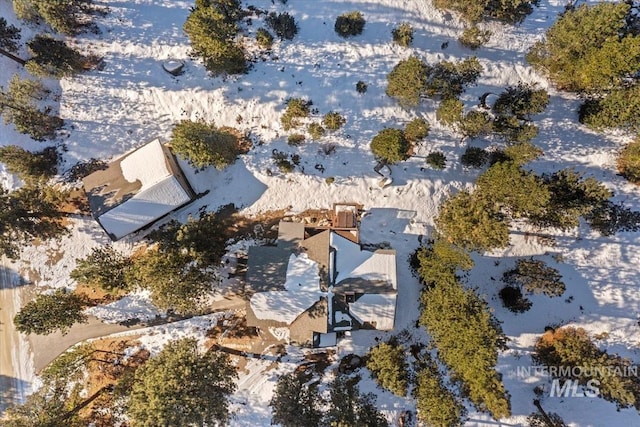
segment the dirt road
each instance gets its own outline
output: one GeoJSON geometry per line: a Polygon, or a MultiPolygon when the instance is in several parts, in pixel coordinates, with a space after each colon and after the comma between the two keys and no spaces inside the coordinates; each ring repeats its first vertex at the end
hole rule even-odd
{"type": "Polygon", "coordinates": [[[33,370],[31,362],[29,345],[25,337],[16,332],[13,326],[13,319],[20,305],[21,300],[26,296],[28,287],[23,284],[18,274],[8,267],[9,263],[3,258],[0,262],[0,415],[8,406],[22,401],[29,390],[33,370]]]}

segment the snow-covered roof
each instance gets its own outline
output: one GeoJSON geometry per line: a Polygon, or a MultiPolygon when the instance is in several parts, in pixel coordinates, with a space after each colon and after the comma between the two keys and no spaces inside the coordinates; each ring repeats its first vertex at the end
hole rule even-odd
{"type": "Polygon", "coordinates": [[[317,263],[308,258],[306,254],[297,255],[292,254],[289,259],[286,280],[284,286],[286,290],[282,291],[274,291],[260,292],[253,295],[250,300],[250,306],[257,318],[263,320],[272,320],[290,324],[301,314],[312,306],[324,294],[320,291],[319,282],[319,269],[317,263]]]}
{"type": "Polygon", "coordinates": [[[396,309],[396,294],[365,294],[359,298],[354,302],[349,304],[350,314],[362,323],[366,322],[375,323],[375,328],[379,330],[389,330],[393,329],[396,309]]]}
{"type": "Polygon", "coordinates": [[[187,193],[175,177],[170,176],[141,191],[125,202],[115,207],[99,217],[100,222],[107,232],[119,239],[149,224],[191,200],[187,193]]]}
{"type": "Polygon", "coordinates": [[[171,155],[162,145],[159,140],[155,139],[142,147],[112,162],[106,170],[93,173],[84,180],[94,214],[103,227],[113,238],[118,239],[138,230],[193,199],[191,193],[177,176],[170,163],[174,160],[171,155]]]}
{"type": "Polygon", "coordinates": [[[336,249],[336,261],[335,266],[337,273],[335,281],[337,284],[344,280],[357,279],[362,279],[363,281],[382,282],[389,284],[393,289],[397,290],[396,256],[394,251],[385,250],[381,250],[374,252],[362,250],[358,244],[352,242],[347,239],[332,232],[330,245],[336,249]]]}

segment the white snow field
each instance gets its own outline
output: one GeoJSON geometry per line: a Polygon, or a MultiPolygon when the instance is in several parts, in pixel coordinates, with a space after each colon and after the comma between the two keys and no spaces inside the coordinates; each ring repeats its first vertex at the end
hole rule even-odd
{"type": "MultiPolygon", "coordinates": [[[[406,330],[413,341],[427,341],[428,335],[416,327],[420,286],[409,270],[408,257],[431,232],[439,204],[451,193],[472,186],[480,171],[464,169],[458,160],[468,142],[435,120],[436,102],[427,100],[407,111],[385,95],[387,73],[401,60],[415,54],[431,63],[442,59],[457,60],[476,55],[485,69],[477,85],[468,89],[462,98],[468,108],[477,104],[481,93],[498,92],[521,81],[537,83],[552,95],[547,111],[533,119],[541,131],[533,142],[544,150],[544,156],[527,166],[539,173],[571,167],[603,182],[625,206],[640,211],[640,189],[616,175],[615,154],[632,136],[619,133],[596,134],[577,122],[578,98],[555,90],[524,61],[525,52],[555,20],[566,0],[545,0],[517,27],[494,23],[482,25],[494,32],[489,44],[473,52],[456,42],[464,27],[456,17],[436,10],[430,0],[336,0],[242,1],[270,11],[286,11],[295,17],[301,30],[292,41],[276,41],[271,55],[258,56],[247,75],[224,78],[210,78],[200,61],[189,56],[190,45],[182,27],[193,1],[147,0],[95,0],[110,11],[97,19],[100,34],[84,33],[73,41],[82,49],[104,57],[105,68],[47,84],[59,94],[59,111],[69,133],[59,140],[65,144],[63,169],[92,158],[110,160],[155,138],[167,142],[173,125],[182,119],[202,119],[249,132],[255,146],[224,171],[209,169],[197,173],[184,162],[180,162],[197,194],[209,190],[208,194],[170,216],[184,220],[205,204],[210,211],[233,202],[247,215],[289,207],[293,213],[310,208],[330,208],[334,202],[359,202],[368,211],[362,220],[361,241],[368,243],[388,242],[398,253],[398,305],[394,334],[406,330]],[[413,157],[392,167],[393,185],[380,189],[369,144],[373,136],[384,127],[401,127],[414,117],[423,117],[432,125],[429,137],[417,146],[413,157]],[[318,142],[309,140],[299,147],[289,147],[279,120],[288,97],[312,99],[316,121],[331,110],[340,112],[348,120],[343,128],[318,142]],[[342,39],[332,29],[339,13],[360,10],[367,19],[363,35],[342,39]],[[299,154],[301,161],[295,173],[281,174],[271,158],[273,150],[299,154]],[[415,30],[413,45],[407,49],[391,43],[391,29],[400,22],[409,22],[415,30]],[[426,166],[425,155],[436,149],[447,154],[447,169],[439,172],[426,166]],[[184,61],[184,74],[174,77],[161,67],[169,61],[184,61]],[[368,84],[367,92],[359,95],[354,87],[360,79],[368,84]],[[325,144],[335,144],[335,153],[325,154],[325,144]]],[[[638,315],[640,311],[640,234],[627,232],[604,238],[584,225],[571,232],[544,231],[555,243],[540,239],[526,227],[513,225],[510,248],[474,257],[476,264],[467,282],[487,298],[510,340],[497,365],[511,398],[512,417],[497,421],[469,406],[468,426],[521,426],[533,411],[534,386],[549,385],[548,377],[515,375],[518,367],[532,366],[530,355],[535,341],[547,325],[575,325],[594,333],[609,333],[596,343],[602,348],[640,362],[638,315]],[[534,295],[532,310],[518,316],[505,309],[498,298],[500,276],[522,256],[535,256],[561,271],[568,290],[560,299],[534,295]]],[[[16,271],[29,271],[39,286],[75,286],[69,275],[77,259],[110,240],[96,223],[89,218],[73,220],[73,234],[61,240],[26,248],[16,271]],[[60,254],[53,265],[48,259],[52,252],[60,254]]],[[[234,426],[269,426],[271,413],[268,406],[278,375],[291,371],[303,360],[303,349],[287,347],[288,354],[274,367],[273,360],[250,360],[241,373],[238,392],[233,396],[234,426]]],[[[546,411],[559,413],[570,426],[640,426],[640,416],[635,409],[617,410],[615,404],[596,398],[546,398],[542,402],[546,411]]],[[[404,410],[415,407],[411,398],[401,399],[377,387],[365,371],[360,388],[377,394],[379,407],[393,424],[404,410]]],[[[362,332],[338,343],[338,356],[354,352],[362,354],[379,339],[391,334],[362,332]]],[[[33,151],[45,147],[3,124],[0,128],[0,145],[17,144],[33,151]]],[[[0,57],[0,85],[5,86],[14,73],[25,73],[10,61],[0,57]]],[[[155,315],[145,298],[131,297],[140,307],[123,307],[139,316],[155,315]]],[[[246,42],[252,44],[257,28],[265,24],[254,17],[252,24],[242,26],[246,42]]],[[[142,342],[152,348],[167,341],[167,335],[156,331],[142,342]]],[[[133,234],[115,245],[129,251],[141,237],[133,234]]],[[[19,185],[19,180],[0,170],[0,182],[10,188],[19,185]]],[[[9,2],[0,2],[0,14],[16,24],[9,2]]],[[[203,327],[182,328],[180,334],[203,337],[203,327]]],[[[117,304],[107,309],[109,319],[117,319],[117,304]]],[[[486,148],[496,141],[478,140],[470,143],[486,148]]],[[[25,355],[20,366],[31,366],[25,355]]],[[[25,37],[35,29],[24,29],[25,37]]]]}

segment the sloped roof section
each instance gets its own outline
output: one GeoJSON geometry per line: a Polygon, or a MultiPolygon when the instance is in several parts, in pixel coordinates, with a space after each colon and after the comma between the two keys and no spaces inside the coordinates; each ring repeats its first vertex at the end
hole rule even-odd
{"type": "Polygon", "coordinates": [[[169,150],[161,144],[159,140],[155,139],[142,147],[110,163],[107,169],[95,172],[84,179],[84,186],[89,198],[89,203],[94,216],[113,239],[117,240],[146,226],[194,199],[194,194],[183,175],[169,150]]]}
{"type": "Polygon", "coordinates": [[[349,313],[356,318],[359,322],[364,324],[366,322],[373,325],[378,330],[393,330],[395,315],[397,294],[365,294],[349,305],[350,310],[349,313]]]}
{"type": "Polygon", "coordinates": [[[378,250],[374,252],[362,250],[359,245],[332,232],[331,239],[331,245],[336,251],[336,273],[335,282],[338,288],[351,284],[354,288],[352,291],[366,293],[370,292],[379,293],[392,292],[397,290],[396,255],[395,250],[378,250]],[[358,290],[359,286],[363,289],[358,290]]]}
{"type": "Polygon", "coordinates": [[[285,323],[289,325],[300,315],[316,303],[322,295],[319,286],[319,271],[318,264],[310,259],[304,254],[297,256],[293,253],[289,259],[284,287],[286,290],[261,292],[254,294],[250,300],[250,306],[257,319],[264,320],[272,320],[285,323]]]}

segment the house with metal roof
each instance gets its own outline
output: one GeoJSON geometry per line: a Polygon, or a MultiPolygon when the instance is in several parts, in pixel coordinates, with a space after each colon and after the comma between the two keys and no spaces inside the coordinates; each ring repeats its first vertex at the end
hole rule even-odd
{"type": "Polygon", "coordinates": [[[170,150],[156,139],[141,147],[118,158],[108,164],[107,168],[94,172],[82,180],[92,214],[113,241],[149,226],[154,222],[195,199],[195,194],[170,150]]]}

